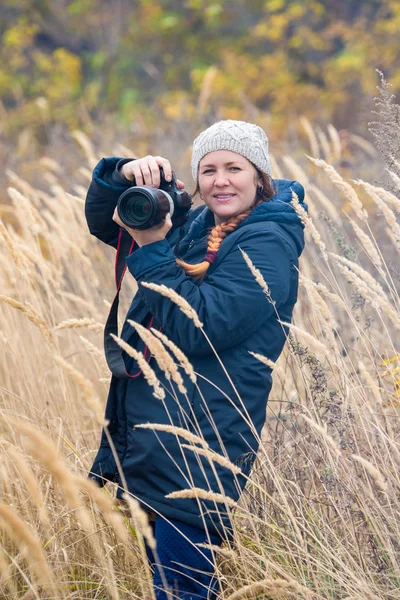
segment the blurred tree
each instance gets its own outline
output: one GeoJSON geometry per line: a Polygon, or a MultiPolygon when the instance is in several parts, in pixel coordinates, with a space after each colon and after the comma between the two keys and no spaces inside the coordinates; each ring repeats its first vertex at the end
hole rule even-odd
{"type": "Polygon", "coordinates": [[[54,121],[63,121],[72,126],[81,126],[112,111],[127,123],[137,114],[151,125],[162,115],[168,119],[178,120],[182,112],[193,117],[209,112],[214,116],[240,116],[245,104],[266,119],[273,115],[273,126],[281,132],[290,118],[303,114],[317,120],[334,122],[337,128],[356,128],[366,99],[373,96],[376,84],[375,68],[382,70],[392,83],[394,92],[400,88],[399,40],[400,26],[400,6],[398,0],[248,0],[47,0],[3,0],[0,9],[0,96],[8,115],[10,132],[26,124],[39,128],[54,121]]]}

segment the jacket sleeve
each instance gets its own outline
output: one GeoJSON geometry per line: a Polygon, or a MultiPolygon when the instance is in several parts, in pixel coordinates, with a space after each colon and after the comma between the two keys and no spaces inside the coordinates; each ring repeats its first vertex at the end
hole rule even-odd
{"type": "Polygon", "coordinates": [[[237,243],[215,269],[200,285],[185,273],[183,269],[176,264],[173,254],[166,240],[161,241],[141,247],[127,258],[128,267],[139,284],[139,292],[151,312],[163,328],[164,332],[186,353],[192,355],[202,355],[211,354],[212,350],[201,330],[194,325],[191,319],[184,315],[177,305],[164,296],[141,285],[142,282],[151,282],[164,285],[174,290],[184,298],[196,311],[207,335],[217,352],[241,343],[255,331],[287,301],[290,289],[290,272],[291,262],[284,242],[272,226],[264,229],[243,234],[237,243]],[[240,248],[248,254],[253,263],[260,271],[268,285],[273,302],[269,300],[249,269],[241,253],[240,248]]]}
{"type": "Polygon", "coordinates": [[[90,233],[107,244],[116,247],[120,228],[112,219],[113,214],[119,197],[132,183],[120,175],[118,169],[123,163],[133,159],[122,159],[115,157],[104,158],[94,167],[92,180],[88,190],[85,205],[85,215],[90,233]]]}

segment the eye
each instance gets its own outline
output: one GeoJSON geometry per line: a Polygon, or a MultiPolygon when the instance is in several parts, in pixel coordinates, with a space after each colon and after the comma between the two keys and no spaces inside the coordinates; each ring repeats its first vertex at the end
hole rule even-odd
{"type": "Polygon", "coordinates": [[[207,169],[203,171],[202,170],[202,174],[209,174],[213,172],[214,170],[210,168],[207,169]]]}
{"type": "Polygon", "coordinates": [[[242,169],[236,166],[231,166],[233,167],[230,167],[231,172],[232,170],[236,171],[240,171],[242,169]]]}

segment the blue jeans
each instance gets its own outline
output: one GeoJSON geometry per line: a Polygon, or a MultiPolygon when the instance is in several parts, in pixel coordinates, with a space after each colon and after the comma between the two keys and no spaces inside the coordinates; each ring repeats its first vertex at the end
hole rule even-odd
{"type": "Polygon", "coordinates": [[[158,515],[152,524],[154,535],[157,545],[156,551],[159,565],[150,548],[146,545],[146,550],[149,562],[154,574],[153,582],[156,600],[201,600],[206,599],[215,600],[218,589],[218,584],[214,576],[214,563],[211,550],[192,545],[202,543],[219,545],[223,542],[219,536],[211,535],[208,541],[206,531],[188,525],[178,521],[168,522],[158,515]],[[164,586],[166,582],[169,596],[164,586]]]}

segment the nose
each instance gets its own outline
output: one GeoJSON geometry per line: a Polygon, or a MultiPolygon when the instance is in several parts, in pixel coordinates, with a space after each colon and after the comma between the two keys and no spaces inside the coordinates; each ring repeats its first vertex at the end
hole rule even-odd
{"type": "Polygon", "coordinates": [[[214,184],[218,187],[223,187],[227,185],[229,185],[229,181],[228,177],[226,173],[222,171],[218,172],[216,172],[214,184]]]}

